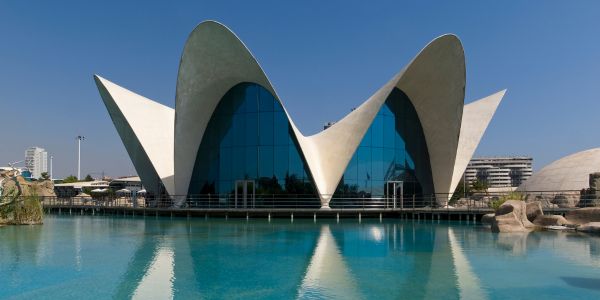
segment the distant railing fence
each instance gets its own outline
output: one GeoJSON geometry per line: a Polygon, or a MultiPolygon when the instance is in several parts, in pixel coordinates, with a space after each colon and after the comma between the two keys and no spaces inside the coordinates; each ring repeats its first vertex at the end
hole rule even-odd
{"type": "MultiPolygon", "coordinates": [[[[463,197],[453,197],[449,194],[389,196],[376,197],[368,196],[332,196],[329,206],[333,209],[395,209],[399,210],[418,209],[434,209],[489,210],[497,207],[504,201],[510,199],[528,201],[526,202],[539,201],[545,210],[600,206],[600,196],[592,195],[577,191],[569,191],[531,192],[474,193],[463,197]]],[[[320,197],[314,195],[288,194],[259,194],[242,196],[233,194],[206,194],[202,195],[172,196],[162,197],[138,195],[130,196],[100,195],[80,197],[40,197],[44,206],[113,207],[192,209],[241,209],[245,210],[260,209],[315,209],[321,207],[320,197]]]]}

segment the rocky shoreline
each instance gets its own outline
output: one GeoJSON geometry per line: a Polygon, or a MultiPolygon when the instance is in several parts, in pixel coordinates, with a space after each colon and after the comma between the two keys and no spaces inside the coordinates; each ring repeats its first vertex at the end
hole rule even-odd
{"type": "Polygon", "coordinates": [[[492,214],[487,214],[482,217],[481,222],[490,226],[492,232],[501,233],[528,232],[538,230],[572,230],[580,232],[600,234],[600,208],[596,207],[582,208],[568,212],[564,217],[560,215],[545,215],[542,206],[541,202],[527,202],[519,200],[507,200],[492,214]]]}

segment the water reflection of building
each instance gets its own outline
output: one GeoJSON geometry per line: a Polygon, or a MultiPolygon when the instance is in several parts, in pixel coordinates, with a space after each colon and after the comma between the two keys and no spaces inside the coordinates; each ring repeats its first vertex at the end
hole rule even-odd
{"type": "Polygon", "coordinates": [[[114,294],[115,298],[145,298],[149,295],[171,297],[217,297],[225,298],[241,295],[260,298],[281,295],[303,299],[318,297],[345,299],[360,299],[365,297],[437,299],[451,297],[475,298],[483,300],[486,296],[462,246],[457,233],[445,226],[431,226],[427,224],[357,224],[355,228],[339,228],[326,224],[316,227],[311,224],[298,224],[299,228],[277,225],[244,223],[198,224],[178,222],[167,225],[163,224],[158,228],[147,227],[142,240],[137,241],[138,249],[134,252],[114,294]],[[279,243],[264,245],[271,238],[278,239],[279,243]],[[218,244],[206,245],[216,238],[222,239],[218,244]],[[390,289],[372,289],[384,285],[390,289]]]}

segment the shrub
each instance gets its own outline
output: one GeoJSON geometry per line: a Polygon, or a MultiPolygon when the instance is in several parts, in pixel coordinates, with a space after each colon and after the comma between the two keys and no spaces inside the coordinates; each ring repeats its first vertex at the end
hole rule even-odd
{"type": "Polygon", "coordinates": [[[502,196],[497,199],[490,201],[489,205],[492,209],[497,210],[502,204],[508,200],[512,200],[523,201],[525,200],[525,194],[518,192],[511,192],[507,194],[502,196]]]}

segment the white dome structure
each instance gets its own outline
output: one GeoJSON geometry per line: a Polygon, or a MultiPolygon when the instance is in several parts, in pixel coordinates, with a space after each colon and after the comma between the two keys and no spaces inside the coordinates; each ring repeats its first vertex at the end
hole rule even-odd
{"type": "Polygon", "coordinates": [[[531,177],[518,187],[517,191],[528,192],[566,191],[577,191],[589,187],[589,174],[597,172],[600,172],[600,147],[588,150],[582,151],[562,158],[551,163],[538,172],[534,173],[531,177]]]}

